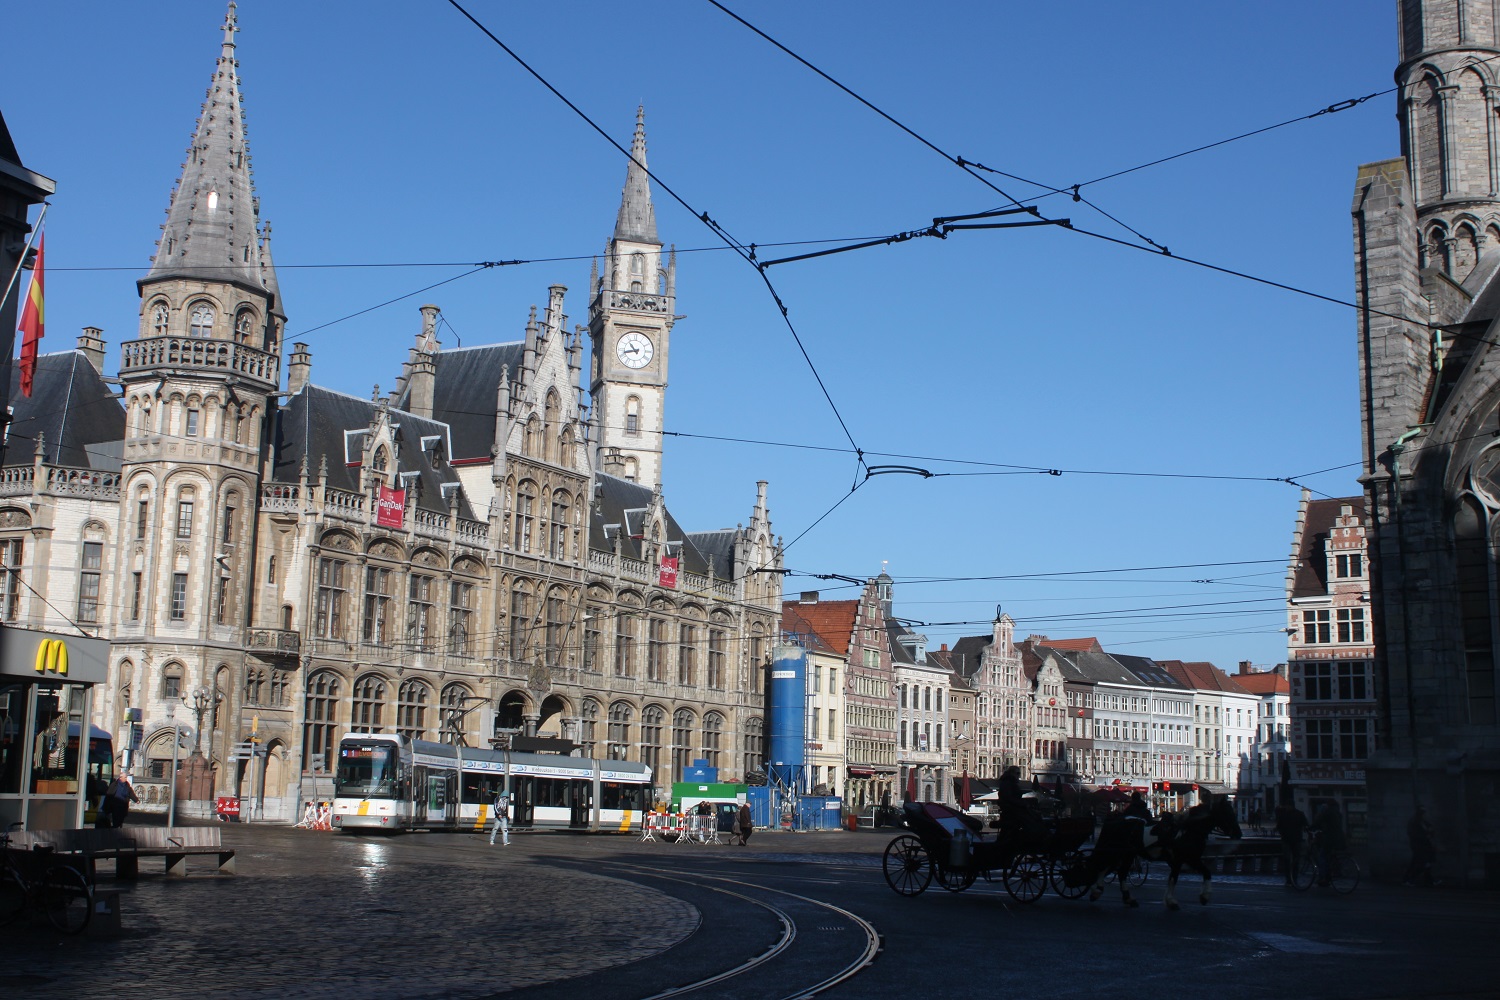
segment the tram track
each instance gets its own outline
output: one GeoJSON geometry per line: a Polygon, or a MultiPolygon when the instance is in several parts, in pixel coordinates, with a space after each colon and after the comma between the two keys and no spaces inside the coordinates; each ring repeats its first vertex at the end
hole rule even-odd
{"type": "MultiPolygon", "coordinates": [[[[668,870],[643,864],[613,861],[572,862],[555,858],[556,863],[574,864],[595,874],[612,873],[634,881],[674,883],[693,893],[708,893],[756,907],[775,920],[780,928],[777,938],[764,949],[727,968],[711,970],[688,981],[640,996],[638,1000],[663,1000],[695,994],[730,982],[738,995],[763,997],[767,1000],[807,1000],[849,980],[873,963],[884,945],[878,930],[868,920],[842,907],[795,892],[744,879],[710,873],[668,870]],[[853,938],[844,949],[846,959],[833,970],[818,970],[819,965],[827,966],[827,939],[814,943],[808,932],[799,935],[810,943],[798,948],[800,919],[803,931],[842,932],[853,938]],[[757,898],[757,894],[771,894],[775,900],[757,898]],[[758,985],[753,991],[744,985],[752,980],[758,985]],[[830,917],[842,922],[830,925],[830,917]]],[[[657,968],[668,956],[658,956],[650,961],[657,968]]]]}

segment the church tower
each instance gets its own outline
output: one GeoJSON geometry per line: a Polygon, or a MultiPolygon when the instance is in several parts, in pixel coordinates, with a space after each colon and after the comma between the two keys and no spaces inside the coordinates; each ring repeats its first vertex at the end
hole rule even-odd
{"type": "MultiPolygon", "coordinates": [[[[284,315],[269,249],[269,227],[260,228],[236,64],[236,4],[229,4],[218,58],[148,274],[137,283],[141,301],[138,339],[124,343],[119,371],[126,413],[116,586],[119,607],[113,658],[117,674],[111,696],[146,709],[147,733],[199,687],[224,697],[234,690],[251,598],[255,514],[264,459],[267,414],[275,406],[284,315]]],[[[206,738],[201,749],[214,756],[206,738]]]]}
{"type": "Polygon", "coordinates": [[[639,108],[625,184],[614,233],[608,243],[602,271],[591,280],[589,327],[592,354],[590,383],[594,428],[594,469],[650,487],[661,486],[662,434],[670,334],[674,321],[675,289],[675,252],[663,263],[646,168],[646,143],[643,108],[639,108]]]}

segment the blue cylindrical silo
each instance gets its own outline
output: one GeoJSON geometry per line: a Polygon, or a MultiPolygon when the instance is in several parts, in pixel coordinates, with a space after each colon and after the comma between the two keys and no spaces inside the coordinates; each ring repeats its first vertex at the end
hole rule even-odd
{"type": "Polygon", "coordinates": [[[801,647],[783,643],[774,649],[770,686],[770,713],[767,755],[768,781],[801,791],[804,787],[806,722],[806,653],[801,647]]]}

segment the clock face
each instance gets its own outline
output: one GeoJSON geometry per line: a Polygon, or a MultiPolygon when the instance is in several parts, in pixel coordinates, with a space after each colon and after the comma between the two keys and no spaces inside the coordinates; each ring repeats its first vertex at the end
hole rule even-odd
{"type": "Polygon", "coordinates": [[[653,357],[654,350],[651,340],[640,332],[629,332],[622,336],[617,343],[617,356],[622,364],[631,369],[638,369],[647,365],[653,357]]]}

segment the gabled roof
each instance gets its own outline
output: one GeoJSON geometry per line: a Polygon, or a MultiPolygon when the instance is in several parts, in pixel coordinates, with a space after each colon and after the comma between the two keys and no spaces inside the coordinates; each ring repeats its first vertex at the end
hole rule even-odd
{"type": "MultiPolygon", "coordinates": [[[[589,520],[590,548],[601,552],[612,552],[618,535],[621,553],[628,558],[642,559],[645,551],[645,515],[653,503],[655,493],[651,488],[603,473],[595,473],[594,478],[594,511],[589,520]]],[[[679,571],[724,579],[714,572],[714,568],[697,547],[692,537],[685,533],[665,507],[662,543],[678,543],[679,571]]]]}
{"type": "Polygon", "coordinates": [[[782,607],[782,632],[791,636],[809,652],[839,655],[804,617],[800,612],[801,605],[796,601],[784,601],[782,607]]]}
{"type": "MultiPolygon", "coordinates": [[[[502,372],[513,383],[518,380],[525,354],[525,341],[514,342],[438,351],[433,356],[435,371],[433,385],[433,417],[452,426],[453,460],[489,459],[495,442],[497,394],[502,372]]],[[[409,405],[410,391],[409,386],[395,402],[399,408],[409,405]]]]}
{"type": "Polygon", "coordinates": [[[1315,596],[1326,596],[1328,592],[1326,542],[1342,507],[1349,504],[1353,515],[1363,521],[1365,514],[1364,497],[1346,497],[1323,500],[1310,500],[1307,505],[1306,519],[1303,525],[1293,581],[1292,598],[1315,596]]]}
{"type": "Polygon", "coordinates": [[[809,631],[817,635],[835,655],[847,656],[859,608],[859,600],[821,601],[814,602],[785,602],[784,607],[793,606],[796,615],[809,631]]]}
{"type": "Polygon", "coordinates": [[[32,464],[37,435],[43,435],[46,462],[57,465],[115,472],[121,468],[126,411],[84,353],[76,350],[38,356],[31,398],[20,394],[19,365],[11,365],[9,398],[15,414],[8,433],[6,461],[10,466],[32,464]]]}
{"type": "MultiPolygon", "coordinates": [[[[347,463],[352,449],[357,459],[361,438],[375,420],[380,403],[309,385],[290,398],[274,417],[272,481],[299,482],[304,455],[307,459],[310,478],[319,476],[322,460],[327,459],[328,486],[350,492],[360,492],[360,468],[347,463]]],[[[460,483],[457,474],[447,462],[434,462],[433,456],[422,448],[423,438],[450,439],[448,425],[391,408],[388,420],[399,427],[394,467],[398,473],[417,473],[411,483],[417,490],[416,506],[425,510],[447,513],[448,504],[443,485],[460,483]]],[[[473,520],[474,513],[460,490],[459,515],[473,520]]]]}
{"type": "Polygon", "coordinates": [[[1215,691],[1239,694],[1249,694],[1246,690],[1221,670],[1211,663],[1202,661],[1186,662],[1178,660],[1159,661],[1159,665],[1186,687],[1198,690],[1215,691]]]}
{"type": "Polygon", "coordinates": [[[993,643],[993,635],[987,635],[962,637],[954,643],[949,655],[949,664],[951,668],[965,678],[972,678],[980,668],[984,651],[993,643]]]}
{"type": "Polygon", "coordinates": [[[1028,642],[1035,638],[1037,644],[1059,650],[1103,652],[1102,646],[1096,638],[1090,637],[1066,639],[1054,639],[1044,636],[1028,637],[1028,642]]]}
{"type": "Polygon", "coordinates": [[[1257,671],[1247,674],[1236,674],[1233,678],[1234,682],[1249,693],[1263,696],[1276,694],[1290,695],[1289,680],[1276,671],[1257,671]]]}

